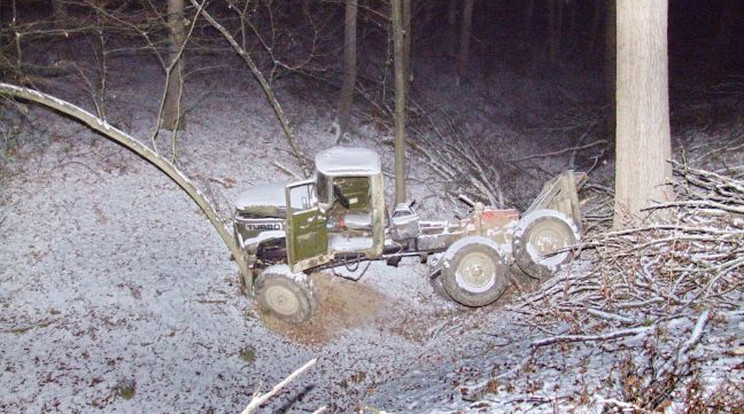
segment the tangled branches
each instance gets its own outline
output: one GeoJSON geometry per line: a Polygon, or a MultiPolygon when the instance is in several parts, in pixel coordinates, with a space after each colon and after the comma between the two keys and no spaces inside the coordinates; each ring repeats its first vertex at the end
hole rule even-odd
{"type": "Polygon", "coordinates": [[[668,212],[664,222],[633,229],[608,233],[588,241],[581,248],[592,251],[593,272],[580,276],[568,275],[553,281],[552,285],[526,299],[518,308],[530,308],[539,303],[550,302],[551,306],[536,314],[529,314],[540,318],[550,313],[581,312],[584,318],[600,318],[618,328],[646,324],[657,319],[681,314],[690,309],[709,308],[735,310],[741,307],[736,298],[744,291],[742,272],[744,265],[744,182],[714,173],[675,164],[675,171],[679,179],[676,183],[679,201],[653,207],[668,212]]]}
{"type": "MultiPolygon", "coordinates": [[[[497,165],[494,161],[486,158],[481,148],[487,144],[476,141],[472,137],[468,137],[459,125],[459,121],[453,118],[447,111],[430,104],[423,98],[421,103],[412,98],[408,108],[410,114],[407,129],[408,136],[406,140],[407,150],[422,158],[445,186],[446,193],[453,205],[461,205],[457,200],[458,195],[464,194],[473,199],[486,201],[489,205],[501,207],[507,205],[497,165]]],[[[373,112],[378,112],[392,119],[393,109],[383,96],[378,103],[378,98],[358,87],[356,93],[364,97],[373,108],[373,112]]],[[[392,141],[382,142],[387,145],[392,145],[392,141]]],[[[379,123],[375,118],[369,122],[379,123]]],[[[390,129],[390,125],[383,124],[385,128],[390,129]]]]}
{"type": "Polygon", "coordinates": [[[485,198],[490,205],[504,207],[504,196],[502,192],[499,173],[493,164],[485,160],[481,151],[477,149],[472,140],[467,139],[457,124],[445,111],[438,109],[431,113],[426,112],[423,107],[416,105],[417,113],[422,114],[422,127],[414,123],[410,128],[412,135],[409,143],[414,151],[425,158],[429,166],[443,179],[452,184],[451,196],[466,189],[470,189],[475,198],[485,198]]]}
{"type": "MultiPolygon", "coordinates": [[[[651,412],[693,397],[703,395],[698,379],[718,375],[731,368],[712,374],[706,371],[710,361],[735,353],[731,342],[711,350],[743,317],[744,276],[744,181],[675,163],[677,201],[653,207],[665,213],[661,222],[639,228],[609,233],[595,237],[581,246],[589,260],[589,272],[570,268],[565,276],[550,281],[548,285],[511,307],[526,324],[542,331],[544,338],[531,342],[533,352],[543,349],[580,344],[614,355],[614,395],[595,398],[594,402],[633,412],[651,412]],[[710,332],[716,332],[718,339],[708,339],[703,350],[699,345],[710,332]],[[698,388],[695,395],[690,394],[692,385],[698,388]]],[[[718,384],[719,389],[707,388],[708,398],[712,398],[729,379],[724,377],[718,384]]],[[[738,391],[735,397],[741,403],[744,394],[738,391]]],[[[732,388],[740,390],[741,384],[735,383],[732,388]]]]}

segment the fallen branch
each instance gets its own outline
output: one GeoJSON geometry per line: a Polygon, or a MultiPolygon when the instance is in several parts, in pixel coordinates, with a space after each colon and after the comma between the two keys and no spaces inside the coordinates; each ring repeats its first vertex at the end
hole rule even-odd
{"type": "MultiPolygon", "coordinates": [[[[611,398],[598,397],[595,401],[598,404],[603,404],[615,406],[622,409],[624,411],[628,410],[633,413],[636,412],[651,414],[657,413],[657,411],[648,410],[641,407],[635,404],[611,398]]],[[[600,410],[600,412],[604,412],[604,410],[600,410]]]]}
{"type": "Polygon", "coordinates": [[[618,314],[606,312],[594,308],[590,308],[585,311],[589,314],[596,317],[608,320],[612,320],[627,324],[634,324],[638,322],[635,319],[624,316],[618,314]]]}
{"type": "Polygon", "coordinates": [[[655,205],[643,209],[642,211],[665,209],[676,207],[692,207],[703,208],[707,207],[710,208],[738,214],[744,214],[744,207],[738,207],[724,204],[710,200],[693,200],[673,202],[655,205]]]}
{"type": "Polygon", "coordinates": [[[530,344],[530,347],[535,348],[562,343],[587,342],[596,342],[613,340],[630,336],[635,336],[644,334],[653,329],[653,326],[646,326],[642,327],[616,331],[600,335],[572,335],[556,336],[535,341],[530,344]]]}
{"type": "Polygon", "coordinates": [[[272,160],[272,166],[273,165],[286,174],[298,180],[302,180],[303,178],[298,175],[298,174],[292,171],[287,167],[278,162],[278,161],[274,160],[273,162],[272,160]]]}
{"type": "MultiPolygon", "coordinates": [[[[283,380],[272,388],[269,392],[264,394],[256,393],[248,405],[240,414],[248,414],[253,412],[268,400],[281,391],[284,387],[317,363],[317,358],[314,358],[296,370],[283,380]]],[[[319,413],[325,411],[325,407],[322,407],[314,413],[319,413]]]]}
{"type": "MultiPolygon", "coordinates": [[[[689,351],[700,341],[705,327],[709,319],[710,311],[706,309],[700,316],[694,327],[690,336],[682,345],[679,349],[673,366],[671,369],[671,373],[676,376],[684,376],[689,369],[690,363],[689,351]]],[[[667,374],[670,370],[668,369],[661,369],[657,374],[657,378],[661,378],[667,374]]]]}
{"type": "Polygon", "coordinates": [[[544,158],[548,157],[561,155],[570,152],[578,151],[594,147],[600,145],[607,144],[607,140],[600,140],[587,144],[579,146],[571,147],[556,151],[547,153],[536,154],[521,158],[506,160],[512,162],[520,162],[532,159],[539,158],[544,158]]]}
{"type": "MultiPolygon", "coordinates": [[[[706,335],[721,329],[717,324],[707,330],[714,313],[724,319],[725,310],[741,313],[741,298],[744,293],[744,221],[734,210],[744,208],[744,182],[737,179],[690,169],[675,168],[678,201],[657,207],[667,209],[662,222],[648,223],[644,227],[601,234],[589,238],[581,245],[589,272],[569,271],[545,282],[539,291],[528,294],[507,308],[519,323],[534,332],[542,332],[543,338],[535,337],[529,346],[530,355],[516,368],[488,379],[506,383],[529,384],[540,380],[541,371],[522,369],[528,363],[551,368],[556,355],[572,354],[566,359],[574,362],[573,356],[599,353],[600,357],[615,361],[617,386],[610,394],[579,403],[616,412],[643,413],[661,409],[667,402],[689,404],[680,400],[689,390],[690,379],[710,374],[711,362],[720,356],[714,350],[699,347],[706,335]],[[569,351],[560,345],[573,343],[585,344],[569,351]]],[[[487,393],[493,392],[486,381],[478,386],[487,393]]]]}

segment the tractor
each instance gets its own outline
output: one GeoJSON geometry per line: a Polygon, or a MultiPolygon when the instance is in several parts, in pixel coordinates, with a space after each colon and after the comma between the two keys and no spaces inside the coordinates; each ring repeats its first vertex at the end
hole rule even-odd
{"type": "Polygon", "coordinates": [[[260,307],[286,322],[299,323],[309,320],[316,308],[316,299],[309,275],[313,272],[342,265],[355,266],[364,261],[383,260],[395,267],[403,257],[418,257],[424,262],[436,256],[430,277],[439,279],[446,294],[460,304],[471,307],[481,307],[497,301],[506,289],[510,270],[516,266],[529,276],[542,280],[548,278],[573,257],[572,246],[580,240],[582,232],[577,190],[586,179],[586,174],[567,171],[546,183],[541,193],[523,214],[514,209],[500,209],[469,201],[471,210],[467,217],[455,220],[426,221],[420,218],[413,208],[413,203],[397,204],[390,213],[385,206],[382,171],[379,156],[374,150],[352,147],[332,147],[318,153],[315,158],[316,171],[311,179],[295,182],[258,185],[242,193],[237,202],[234,219],[234,236],[247,255],[252,272],[242,284],[257,300],[260,307]]]}

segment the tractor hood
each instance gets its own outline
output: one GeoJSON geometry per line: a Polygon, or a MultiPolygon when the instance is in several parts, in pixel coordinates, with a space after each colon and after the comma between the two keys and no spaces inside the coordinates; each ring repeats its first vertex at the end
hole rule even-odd
{"type": "Polygon", "coordinates": [[[239,197],[236,203],[236,210],[238,214],[246,218],[286,218],[286,207],[285,188],[288,182],[282,182],[280,183],[270,183],[257,185],[243,192],[239,197]]]}

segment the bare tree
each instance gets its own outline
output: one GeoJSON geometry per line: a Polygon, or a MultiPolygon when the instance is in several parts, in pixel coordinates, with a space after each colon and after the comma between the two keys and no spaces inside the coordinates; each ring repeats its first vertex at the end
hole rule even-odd
{"type": "Polygon", "coordinates": [[[169,49],[170,69],[166,74],[167,82],[165,99],[161,123],[161,127],[166,129],[173,130],[179,127],[179,120],[182,115],[182,110],[181,106],[183,91],[183,73],[184,61],[183,54],[179,52],[185,40],[186,28],[184,21],[184,0],[168,0],[167,7],[167,14],[168,28],[170,32],[169,37],[169,49]]]}
{"type": "MultiPolygon", "coordinates": [[[[281,391],[290,383],[295,379],[314,366],[317,362],[317,358],[314,358],[296,370],[276,385],[269,391],[265,393],[260,393],[256,391],[248,405],[240,414],[249,414],[254,412],[270,399],[281,391]]],[[[312,414],[325,412],[326,407],[321,407],[312,414]]]]}
{"type": "Polygon", "coordinates": [[[405,83],[404,42],[403,38],[402,9],[401,0],[391,0],[393,37],[394,43],[395,103],[395,135],[394,142],[395,164],[395,203],[401,203],[406,201],[405,153],[405,104],[406,100],[405,95],[406,88],[405,83]]]}
{"type": "Polygon", "coordinates": [[[230,45],[235,52],[248,67],[254,77],[258,82],[272,107],[278,120],[283,130],[294,155],[297,159],[305,175],[308,176],[311,172],[307,160],[298,144],[289,121],[284,110],[278,100],[271,85],[259,68],[249,52],[239,44],[227,28],[221,24],[209,13],[198,4],[196,0],[189,0],[193,6],[198,7],[202,16],[215,28],[230,45]]]}
{"type": "Polygon", "coordinates": [[[357,16],[357,0],[346,0],[345,11],[345,31],[344,54],[344,61],[343,65],[344,71],[343,80],[336,120],[336,140],[338,144],[347,132],[356,80],[357,65],[356,58],[357,50],[356,46],[357,16]]]}
{"type": "Polygon", "coordinates": [[[671,177],[671,166],[667,161],[671,156],[668,90],[667,22],[668,3],[664,0],[653,1],[637,0],[617,0],[617,105],[615,228],[621,228],[634,223],[643,208],[647,207],[654,201],[664,201],[671,197],[668,183],[671,177]]]}
{"type": "Polygon", "coordinates": [[[403,52],[404,76],[406,89],[405,94],[407,101],[409,94],[409,89],[412,78],[411,68],[412,42],[411,13],[411,0],[402,0],[402,17],[403,39],[403,52]]]}
{"type": "Polygon", "coordinates": [[[469,56],[471,32],[472,16],[474,0],[465,0],[463,10],[461,27],[460,46],[457,70],[457,84],[460,85],[461,81],[465,79],[467,76],[469,56]]]}

